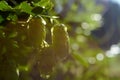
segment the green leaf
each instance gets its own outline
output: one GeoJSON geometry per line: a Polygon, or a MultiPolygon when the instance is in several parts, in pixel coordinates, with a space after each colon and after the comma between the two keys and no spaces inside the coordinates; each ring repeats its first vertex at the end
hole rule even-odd
{"type": "Polygon", "coordinates": [[[16,31],[12,31],[14,32],[10,33],[8,37],[11,38],[12,38],[16,37],[18,33],[16,31]]]}
{"type": "Polygon", "coordinates": [[[32,11],[32,7],[28,4],[30,3],[28,3],[25,1],[26,2],[22,2],[19,7],[19,8],[21,11],[22,12],[23,12],[30,14],[34,14],[30,11],[32,11]]]}
{"type": "Polygon", "coordinates": [[[0,14],[0,22],[1,24],[3,20],[4,22],[4,19],[0,14]]]}
{"type": "Polygon", "coordinates": [[[3,11],[11,10],[12,9],[11,5],[10,7],[6,1],[0,1],[0,10],[3,11]]]}
{"type": "Polygon", "coordinates": [[[12,40],[11,43],[13,48],[19,48],[19,46],[17,42],[17,41],[12,40]]]}
{"type": "Polygon", "coordinates": [[[17,70],[18,69],[20,71],[28,71],[29,67],[28,69],[28,66],[24,65],[26,66],[20,66],[22,65],[18,66],[17,70]]]}
{"type": "Polygon", "coordinates": [[[51,2],[50,0],[42,0],[34,5],[39,6],[40,6],[46,9],[47,7],[48,9],[48,5],[50,9],[52,7],[51,2]]]}
{"type": "Polygon", "coordinates": [[[9,17],[8,15],[7,20],[17,21],[18,17],[17,19],[17,15],[13,14],[9,14],[9,17]]]}

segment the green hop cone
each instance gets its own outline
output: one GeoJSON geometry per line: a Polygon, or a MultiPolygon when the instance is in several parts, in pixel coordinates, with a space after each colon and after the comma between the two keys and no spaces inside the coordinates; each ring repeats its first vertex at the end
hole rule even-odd
{"type": "Polygon", "coordinates": [[[51,46],[47,47],[46,47],[42,49],[40,53],[37,57],[38,61],[38,69],[41,75],[41,77],[44,75],[48,75],[53,72],[53,68],[55,67],[56,61],[55,54],[54,56],[53,50],[51,46]]]}
{"type": "Polygon", "coordinates": [[[42,23],[42,19],[40,18],[33,18],[29,21],[28,28],[29,30],[28,31],[30,44],[33,46],[37,47],[41,46],[41,45],[45,38],[46,33],[45,29],[45,25],[42,23]]]}
{"type": "Polygon", "coordinates": [[[55,54],[57,58],[57,60],[61,60],[65,59],[68,55],[69,51],[69,37],[67,31],[67,27],[63,24],[57,24],[53,26],[51,30],[52,36],[52,42],[53,48],[55,52],[55,54]]]}

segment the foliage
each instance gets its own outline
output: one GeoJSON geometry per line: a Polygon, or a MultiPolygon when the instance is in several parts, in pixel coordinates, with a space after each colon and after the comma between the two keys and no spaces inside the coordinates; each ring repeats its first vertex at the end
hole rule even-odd
{"type": "MultiPolygon", "coordinates": [[[[116,78],[116,80],[119,78],[115,77],[114,79],[114,76],[110,73],[109,72],[108,65],[112,65],[106,62],[113,61],[113,59],[106,58],[106,55],[104,51],[100,49],[96,41],[92,38],[91,33],[91,31],[97,28],[98,28],[101,23],[101,16],[100,12],[103,8],[101,6],[97,6],[94,4],[94,0],[89,1],[85,0],[29,0],[0,0],[0,80],[106,80],[110,80],[109,77],[114,80],[116,78]],[[67,7],[69,7],[67,11],[69,12],[64,11],[60,13],[55,13],[53,9],[58,9],[55,7],[59,7],[62,6],[65,11],[67,7]],[[57,18],[59,17],[59,21],[55,18],[57,18]],[[60,23],[60,22],[64,22],[65,24],[60,23]],[[74,1],[71,4],[70,1],[74,1]],[[54,16],[54,15],[58,15],[58,16],[54,16]],[[67,29],[68,27],[68,31],[67,33],[67,29]],[[71,5],[68,4],[70,3],[71,5]],[[69,32],[69,37],[68,35],[69,32]]],[[[114,71],[114,66],[112,66],[110,70],[114,71]]]]}
{"type": "Polygon", "coordinates": [[[4,0],[0,1],[0,80],[37,80],[49,78],[49,76],[53,71],[54,67],[68,55],[69,51],[68,37],[67,30],[66,26],[58,22],[55,18],[55,16],[51,16],[50,13],[53,5],[51,1],[49,0],[29,0],[25,1],[13,0],[4,0]],[[63,50],[63,54],[59,53],[60,50],[63,50]],[[49,38],[51,39],[47,39],[47,38],[49,34],[51,34],[49,38]],[[61,38],[65,41],[63,42],[59,40],[61,38]],[[50,42],[50,44],[47,43],[50,42]],[[62,35],[59,34],[61,33],[62,35]]]}

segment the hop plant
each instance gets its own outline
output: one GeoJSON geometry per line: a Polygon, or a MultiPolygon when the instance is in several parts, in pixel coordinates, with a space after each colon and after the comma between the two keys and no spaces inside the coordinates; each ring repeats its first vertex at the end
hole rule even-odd
{"type": "Polygon", "coordinates": [[[63,24],[57,24],[53,26],[51,30],[52,36],[52,45],[56,56],[58,60],[62,60],[66,57],[68,56],[69,50],[69,39],[67,31],[67,27],[63,24]]]}
{"type": "Polygon", "coordinates": [[[45,26],[42,22],[42,19],[40,18],[34,18],[30,19],[30,20],[28,24],[28,32],[30,44],[36,47],[41,46],[42,43],[45,39],[46,31],[45,30],[45,26]]]}

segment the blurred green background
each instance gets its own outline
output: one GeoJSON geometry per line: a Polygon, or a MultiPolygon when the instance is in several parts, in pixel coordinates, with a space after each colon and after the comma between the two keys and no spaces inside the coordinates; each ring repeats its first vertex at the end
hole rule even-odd
{"type": "Polygon", "coordinates": [[[55,3],[55,9],[57,14],[59,14],[60,18],[60,20],[67,24],[68,26],[68,30],[70,38],[70,43],[71,49],[72,59],[60,64],[58,68],[58,70],[57,79],[54,80],[119,80],[120,78],[120,66],[119,62],[120,44],[119,46],[120,37],[119,39],[120,33],[119,23],[120,25],[120,11],[119,13],[120,9],[119,4],[115,3],[114,0],[113,1],[107,0],[89,0],[91,1],[85,0],[56,0],[55,3]],[[118,31],[116,30],[117,28],[118,30],[118,31]]]}

